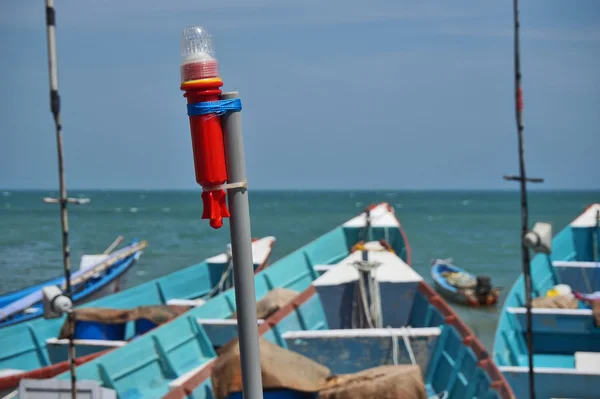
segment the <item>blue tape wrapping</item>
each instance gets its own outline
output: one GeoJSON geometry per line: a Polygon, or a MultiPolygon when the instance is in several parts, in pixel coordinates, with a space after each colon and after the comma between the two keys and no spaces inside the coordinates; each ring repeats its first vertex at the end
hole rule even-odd
{"type": "Polygon", "coordinates": [[[188,116],[198,116],[210,114],[214,114],[219,116],[224,114],[228,112],[232,112],[241,111],[242,107],[241,100],[238,98],[234,99],[231,99],[214,101],[195,103],[187,105],[188,112],[188,116]]]}

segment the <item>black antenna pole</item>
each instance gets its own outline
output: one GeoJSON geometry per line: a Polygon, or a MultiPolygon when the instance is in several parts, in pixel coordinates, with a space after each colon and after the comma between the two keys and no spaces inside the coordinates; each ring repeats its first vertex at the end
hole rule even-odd
{"type": "MultiPolygon", "coordinates": [[[[76,202],[67,198],[64,170],[62,128],[60,114],[60,97],[58,91],[58,79],[56,49],[55,24],[55,12],[53,0],[46,0],[46,16],[48,59],[49,76],[50,86],[50,107],[54,118],[56,133],[58,160],[59,186],[59,199],[53,201],[59,202],[61,218],[63,263],[66,287],[66,295],[72,300],[70,258],[70,250],[68,242],[68,227],[67,202],[76,202]]],[[[75,349],[73,342],[74,322],[73,312],[67,314],[69,325],[69,348],[68,352],[71,378],[71,387],[72,399],[76,399],[75,349]]],[[[45,202],[53,202],[52,198],[45,202]]]]}
{"type": "Polygon", "coordinates": [[[527,322],[527,341],[529,373],[529,383],[530,399],[535,399],[535,391],[533,353],[532,314],[531,308],[532,292],[530,257],[529,250],[525,245],[524,238],[528,231],[528,212],[527,189],[527,182],[538,183],[544,182],[542,178],[527,178],[525,168],[524,145],[523,133],[524,129],[523,122],[523,99],[521,82],[522,78],[520,67],[519,23],[518,0],[513,0],[514,16],[514,51],[515,73],[515,98],[516,102],[515,106],[518,137],[518,145],[520,172],[519,176],[504,176],[504,180],[520,181],[521,215],[521,233],[522,267],[524,279],[527,322]]]}

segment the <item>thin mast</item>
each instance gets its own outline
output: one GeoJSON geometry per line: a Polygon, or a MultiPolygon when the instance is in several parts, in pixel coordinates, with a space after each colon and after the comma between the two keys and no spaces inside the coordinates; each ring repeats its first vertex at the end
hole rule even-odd
{"type": "MultiPolygon", "coordinates": [[[[63,154],[63,146],[62,129],[60,113],[60,98],[58,90],[58,79],[56,49],[55,26],[55,12],[53,0],[46,0],[46,18],[47,38],[48,60],[50,91],[50,107],[54,118],[56,133],[58,161],[59,187],[60,192],[59,196],[62,236],[62,247],[63,261],[66,289],[66,295],[72,300],[71,282],[70,251],[68,240],[68,222],[67,205],[68,201],[65,180],[63,154]]],[[[67,314],[69,325],[69,339],[68,352],[71,377],[71,389],[72,399],[76,399],[75,349],[73,342],[73,335],[74,327],[73,312],[67,314]]]]}
{"type": "Polygon", "coordinates": [[[518,6],[518,0],[513,0],[514,18],[514,57],[515,79],[515,107],[518,138],[518,147],[520,172],[519,176],[505,176],[505,180],[515,180],[520,182],[521,222],[521,236],[522,266],[524,280],[527,323],[527,341],[528,355],[530,399],[535,399],[535,391],[533,353],[532,314],[531,310],[532,290],[530,258],[529,250],[525,245],[524,238],[528,231],[528,215],[527,182],[543,182],[543,179],[537,178],[528,179],[526,175],[525,164],[523,130],[524,132],[523,119],[523,99],[521,82],[522,78],[520,64],[520,49],[519,34],[520,28],[518,6]]]}

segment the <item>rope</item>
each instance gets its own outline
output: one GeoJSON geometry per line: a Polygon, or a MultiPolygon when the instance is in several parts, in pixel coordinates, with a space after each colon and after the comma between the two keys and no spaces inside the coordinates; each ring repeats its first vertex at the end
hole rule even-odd
{"type": "Polygon", "coordinates": [[[410,341],[409,337],[410,333],[409,327],[402,327],[405,332],[405,334],[403,334],[403,340],[410,358],[412,365],[417,365],[417,364],[412,347],[410,341]]]}
{"type": "Polygon", "coordinates": [[[592,286],[586,271],[585,272],[585,268],[580,268],[580,269],[583,276],[587,291],[589,292],[587,293],[592,293],[594,292],[592,288],[592,286]]]}
{"type": "Polygon", "coordinates": [[[388,331],[389,330],[392,337],[392,356],[394,366],[399,364],[398,358],[399,346],[398,348],[397,336],[391,326],[387,326],[388,331]]]}
{"type": "MultiPolygon", "coordinates": [[[[412,365],[418,366],[417,364],[411,344],[409,339],[410,333],[410,327],[403,327],[404,332],[403,336],[403,340],[410,358],[412,365]]],[[[391,335],[392,339],[392,357],[394,365],[399,365],[398,355],[399,351],[399,348],[396,334],[391,326],[386,326],[391,335]]],[[[428,399],[446,399],[450,396],[448,391],[443,391],[434,395],[435,396],[428,397],[428,399]]]]}
{"type": "Polygon", "coordinates": [[[382,314],[379,284],[375,277],[375,269],[382,263],[370,261],[359,260],[350,264],[355,267],[359,273],[359,277],[356,284],[354,305],[352,311],[352,328],[382,328],[382,314]]]}
{"type": "Polygon", "coordinates": [[[230,288],[230,281],[229,277],[233,269],[233,265],[232,256],[228,249],[227,254],[229,262],[226,268],[223,272],[219,281],[208,293],[204,295],[201,299],[206,300],[211,298],[217,294],[219,294],[230,288]]]}
{"type": "Polygon", "coordinates": [[[219,185],[204,187],[203,186],[203,191],[206,192],[224,190],[238,188],[247,188],[248,186],[247,180],[245,180],[241,182],[228,183],[219,185]]]}
{"type": "Polygon", "coordinates": [[[228,112],[237,112],[242,110],[241,100],[238,98],[235,99],[232,99],[213,101],[194,103],[187,105],[188,112],[188,116],[199,116],[211,114],[213,115],[220,116],[228,112]]]}

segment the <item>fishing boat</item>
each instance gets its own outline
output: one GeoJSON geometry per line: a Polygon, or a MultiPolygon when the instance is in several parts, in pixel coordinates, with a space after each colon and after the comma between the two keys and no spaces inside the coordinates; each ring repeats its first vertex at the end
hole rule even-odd
{"type": "MultiPolygon", "coordinates": [[[[120,291],[124,283],[127,274],[142,254],[142,250],[148,245],[145,241],[138,242],[136,238],[131,244],[110,254],[92,255],[83,255],[80,269],[71,275],[72,299],[75,304],[82,304],[120,291]]],[[[43,313],[42,298],[42,289],[47,286],[56,285],[61,286],[64,291],[66,287],[64,278],[57,278],[27,288],[3,295],[0,299],[0,328],[4,328],[41,317],[43,313]]]]}
{"type": "Polygon", "coordinates": [[[431,269],[431,275],[436,291],[445,297],[445,298],[457,303],[474,307],[479,307],[492,306],[496,304],[501,291],[501,287],[493,287],[488,276],[475,276],[454,265],[448,260],[435,259],[431,269]]]}
{"type": "MultiPolygon", "coordinates": [[[[125,345],[77,367],[77,379],[97,381],[107,388],[116,390],[121,398],[145,397],[156,398],[168,393],[171,388],[176,387],[203,364],[216,356],[214,348],[226,343],[237,336],[237,323],[235,318],[236,304],[234,290],[230,289],[213,297],[201,306],[192,309],[169,323],[162,325],[125,345]]],[[[257,273],[255,277],[255,291],[257,300],[262,300],[274,289],[287,289],[302,293],[319,275],[317,269],[322,271],[328,269],[349,255],[355,245],[365,241],[382,240],[390,244],[406,263],[410,263],[410,251],[408,243],[391,207],[387,204],[368,207],[369,218],[364,212],[300,248],[257,273]],[[364,228],[368,219],[369,229],[364,228]]],[[[270,312],[256,312],[263,317],[257,323],[267,318],[270,312]]],[[[69,372],[56,377],[69,379],[69,372]]]]}
{"type": "MultiPolygon", "coordinates": [[[[377,242],[368,242],[363,250],[352,253],[317,279],[305,290],[260,325],[261,370],[265,397],[290,398],[389,397],[409,399],[444,398],[515,398],[510,387],[479,340],[440,296],[409,266],[390,249],[377,242]]],[[[201,398],[242,398],[239,346],[235,340],[217,348],[218,355],[163,397],[168,399],[201,398]]]]}
{"type": "MultiPolygon", "coordinates": [[[[535,377],[535,395],[536,399],[559,398],[591,399],[600,397],[600,316],[584,299],[585,295],[600,291],[600,266],[598,249],[600,245],[600,204],[589,205],[584,212],[555,236],[552,241],[552,250],[549,255],[539,254],[534,257],[531,263],[532,294],[534,298],[532,308],[533,361],[535,377]],[[566,286],[570,288],[566,291],[560,289],[566,286]],[[569,291],[579,294],[570,296],[569,291]]],[[[494,358],[518,398],[529,398],[528,353],[526,338],[527,324],[524,291],[524,278],[521,274],[512,287],[503,306],[494,341],[494,358]]]]}
{"type": "MultiPolygon", "coordinates": [[[[356,283],[357,268],[346,263],[361,260],[364,252],[378,262],[379,290],[382,300],[382,316],[374,322],[394,328],[361,329],[368,336],[386,336],[387,346],[393,345],[391,336],[402,337],[402,331],[416,331],[415,337],[423,336],[427,342],[414,343],[417,352],[416,362],[429,363],[424,347],[448,346],[447,352],[439,351],[431,359],[437,363],[434,379],[429,379],[429,390],[439,391],[447,388],[460,393],[459,385],[471,393],[480,390],[490,393],[490,398],[510,396],[510,391],[481,344],[444,301],[410,267],[410,249],[405,235],[389,204],[379,204],[288,255],[255,276],[259,331],[265,338],[282,346],[287,342],[277,336],[300,329],[308,333],[334,334],[331,337],[349,337],[362,331],[355,329],[374,319],[345,311],[357,292],[347,289],[356,283]],[[273,306],[273,297],[287,298],[288,302],[273,306]],[[262,312],[266,308],[275,312],[262,312]]],[[[125,346],[87,363],[77,369],[78,379],[95,381],[104,387],[116,391],[120,398],[197,397],[214,397],[209,385],[210,372],[217,358],[217,350],[221,351],[237,337],[236,307],[233,290],[228,290],[182,316],[125,346]]],[[[342,353],[353,355],[362,348],[359,344],[342,353]]],[[[63,373],[57,378],[68,379],[69,373],[63,373]]],[[[354,342],[364,342],[362,337],[354,342]]],[[[397,359],[405,360],[400,354],[397,359]]]]}
{"type": "MultiPolygon", "coordinates": [[[[87,309],[120,310],[128,310],[134,314],[139,314],[139,307],[164,306],[163,310],[179,315],[178,307],[186,307],[186,310],[203,304],[207,298],[218,293],[232,285],[231,264],[231,249],[229,245],[226,252],[212,257],[202,262],[100,299],[85,304],[74,312],[87,309]]],[[[60,336],[65,323],[65,317],[53,319],[39,319],[4,328],[0,332],[0,395],[5,394],[15,389],[23,378],[31,379],[50,378],[68,369],[67,350],[68,340],[60,336]]],[[[89,315],[85,315],[86,320],[76,321],[74,342],[78,356],[76,360],[77,364],[82,364],[112,349],[123,346],[161,324],[150,322],[142,317],[130,317],[128,322],[123,325],[112,322],[90,322],[89,315]]],[[[254,240],[253,245],[254,266],[256,270],[263,270],[267,265],[275,240],[272,236],[254,240]]]]}

